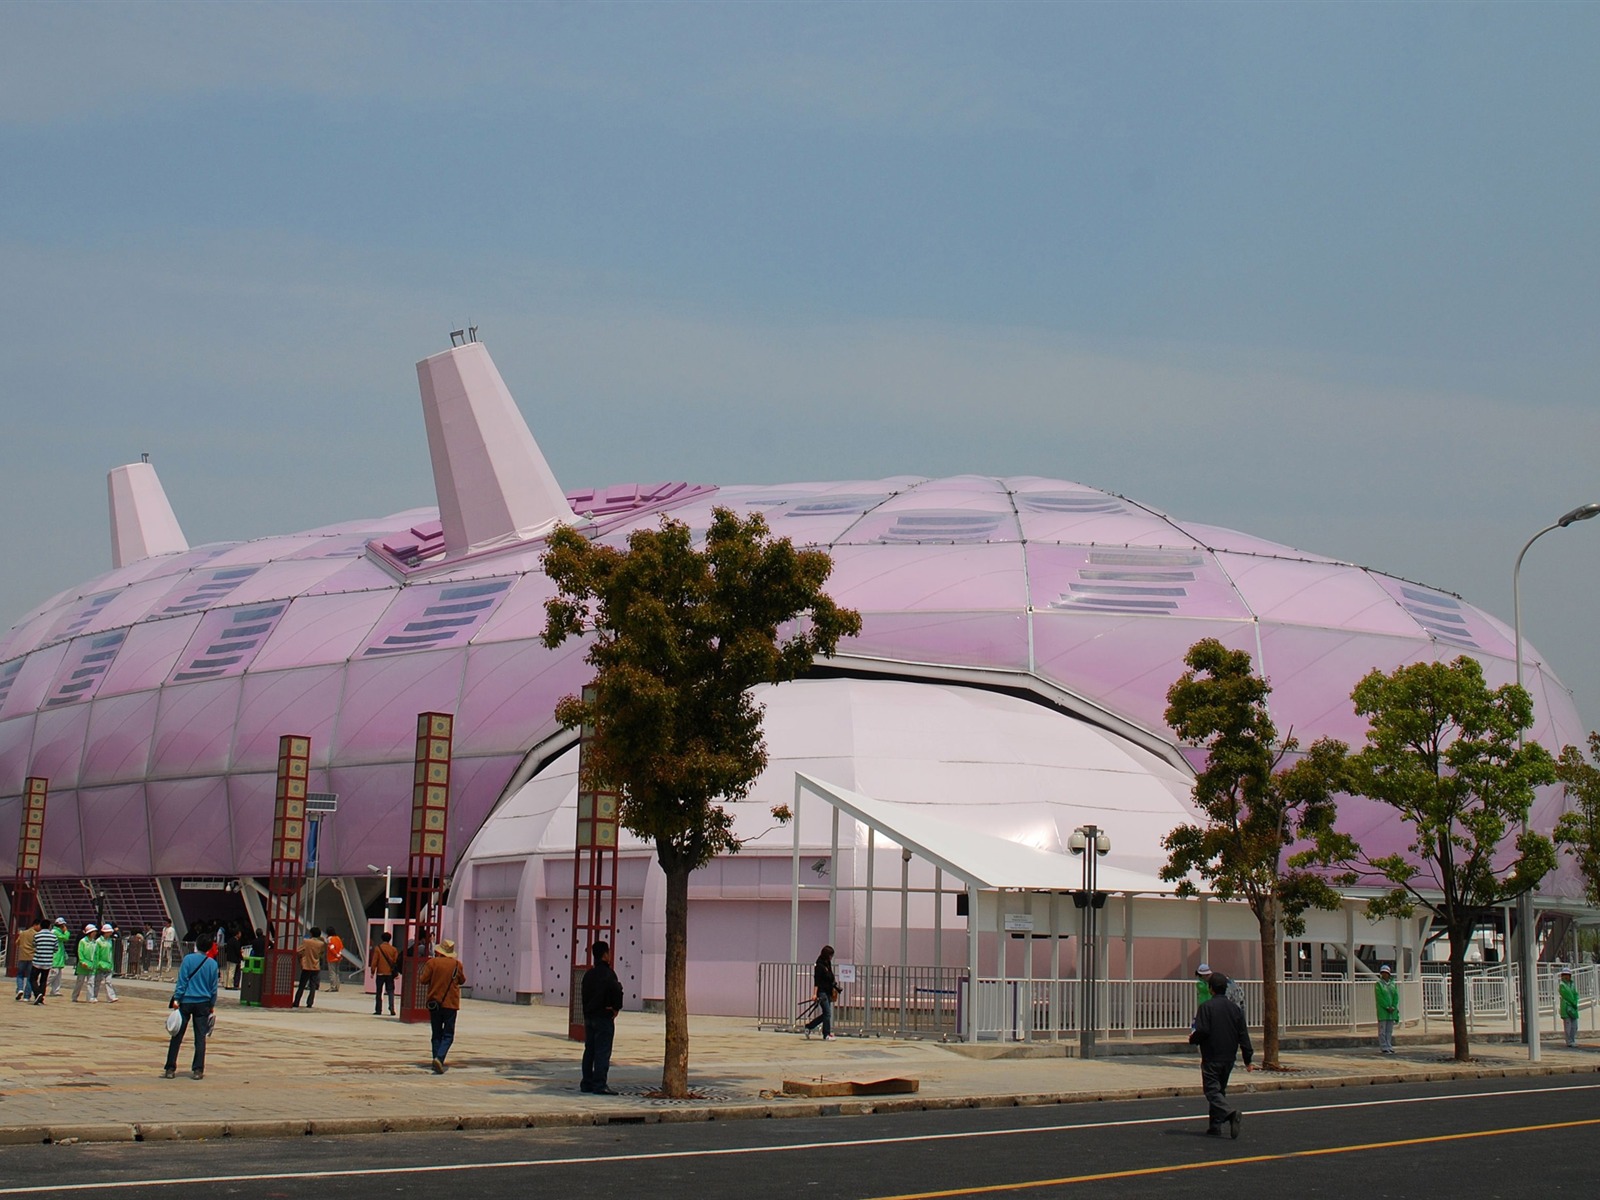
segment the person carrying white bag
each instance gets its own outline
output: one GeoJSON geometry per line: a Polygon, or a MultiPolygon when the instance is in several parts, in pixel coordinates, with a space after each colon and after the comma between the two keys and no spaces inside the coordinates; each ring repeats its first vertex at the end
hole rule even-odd
{"type": "Polygon", "coordinates": [[[219,969],[216,961],[206,955],[212,944],[211,938],[201,933],[195,944],[195,950],[186,955],[180,964],[173,994],[169,1006],[179,1018],[176,1030],[172,1026],[173,1013],[168,1016],[168,1027],[171,1034],[163,1078],[175,1078],[179,1050],[186,1030],[193,1024],[194,1042],[191,1077],[198,1081],[204,1077],[206,1038],[212,1029],[219,982],[219,969]]]}

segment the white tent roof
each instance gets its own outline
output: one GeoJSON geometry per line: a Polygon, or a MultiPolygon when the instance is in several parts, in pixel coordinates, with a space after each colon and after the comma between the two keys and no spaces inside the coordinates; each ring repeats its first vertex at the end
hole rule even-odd
{"type": "MultiPolygon", "coordinates": [[[[884,801],[795,772],[800,787],[973,887],[990,890],[1008,889],[1062,892],[1082,888],[1083,869],[1080,857],[1035,848],[930,816],[924,808],[884,801]]],[[[1097,866],[1096,886],[1099,891],[1173,894],[1176,885],[1149,874],[1118,868],[1103,860],[1097,866]]]]}

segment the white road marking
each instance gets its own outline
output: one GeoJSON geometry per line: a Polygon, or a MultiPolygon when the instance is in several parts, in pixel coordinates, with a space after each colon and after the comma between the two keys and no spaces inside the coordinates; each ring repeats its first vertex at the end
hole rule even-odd
{"type": "MultiPolygon", "coordinates": [[[[1004,1129],[753,1146],[559,1158],[525,1159],[479,1163],[427,1164],[327,1170],[155,1178],[136,1180],[89,1182],[0,1188],[0,1196],[41,1194],[64,1191],[106,1191],[150,1187],[315,1180],[641,1162],[869,1147],[1171,1124],[1192,1120],[1186,1115],[1004,1129]]],[[[1253,1122],[1270,1116],[1349,1109],[1442,1102],[1600,1089],[1600,1084],[1578,1084],[1436,1096],[1394,1098],[1255,1110],[1249,1113],[1253,1122]]]]}

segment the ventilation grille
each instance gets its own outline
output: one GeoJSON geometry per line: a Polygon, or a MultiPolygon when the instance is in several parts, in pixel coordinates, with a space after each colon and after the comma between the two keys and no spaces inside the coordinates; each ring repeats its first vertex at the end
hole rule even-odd
{"type": "Polygon", "coordinates": [[[793,503],[783,515],[787,517],[813,517],[862,513],[888,499],[883,495],[833,495],[806,499],[793,503]]]}
{"type": "Polygon", "coordinates": [[[511,578],[465,584],[447,585],[403,592],[383,624],[361,652],[362,658],[465,644],[490,616],[512,586],[511,578]]]}
{"type": "Polygon", "coordinates": [[[259,565],[233,568],[218,568],[192,573],[176,588],[167,595],[152,615],[176,615],[215,606],[224,600],[243,583],[259,572],[259,565]]]}
{"type": "Polygon", "coordinates": [[[1053,609],[1133,614],[1165,615],[1177,612],[1205,559],[1200,554],[1152,551],[1096,550],[1090,552],[1085,564],[1078,569],[1076,580],[1048,606],[1053,609]]]}
{"type": "Polygon", "coordinates": [[[127,635],[127,629],[120,629],[109,633],[76,639],[71,645],[64,664],[57,677],[55,685],[42,707],[48,708],[61,706],[90,698],[94,695],[127,635]]]}
{"type": "Polygon", "coordinates": [[[258,606],[211,612],[206,615],[178,665],[169,677],[169,682],[178,683],[237,675],[246,670],[289,606],[287,601],[258,606]]]}
{"type": "Polygon", "coordinates": [[[22,657],[0,667],[0,707],[4,704],[25,660],[22,657]]]}
{"type": "Polygon", "coordinates": [[[875,539],[880,542],[895,544],[948,543],[969,543],[990,541],[1009,515],[960,511],[924,512],[897,514],[893,524],[875,539]]]}
{"type": "Polygon", "coordinates": [[[52,637],[69,637],[82,632],[104,609],[119,593],[115,591],[109,591],[87,598],[69,616],[66,623],[52,633],[52,637]]]}
{"type": "Polygon", "coordinates": [[[1126,504],[1115,497],[1101,493],[1085,492],[1036,492],[1019,494],[1015,497],[1022,508],[1036,512],[1099,515],[1124,513],[1128,511],[1126,504]]]}
{"type": "Polygon", "coordinates": [[[1427,631],[1439,640],[1468,649],[1481,649],[1470,630],[1459,600],[1444,594],[1402,585],[1401,590],[1401,606],[1427,631]]]}

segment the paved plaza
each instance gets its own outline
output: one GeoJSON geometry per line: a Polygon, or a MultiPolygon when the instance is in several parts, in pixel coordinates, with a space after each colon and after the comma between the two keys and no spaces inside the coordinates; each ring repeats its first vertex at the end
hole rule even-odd
{"type": "MultiPolygon", "coordinates": [[[[611,1083],[620,1097],[589,1096],[578,1091],[580,1046],[565,1038],[565,1009],[464,1001],[446,1076],[428,1070],[428,1027],[372,1015],[372,998],[353,986],[321,995],[311,1011],[245,1008],[224,992],[203,1081],[189,1079],[187,1043],[176,1080],[162,1079],[167,984],[120,980],[121,1002],[0,1006],[12,1052],[0,1068],[0,1143],[300,1135],[773,1117],[961,1106],[1064,1103],[1090,1099],[1200,1093],[1196,1061],[1175,1048],[1083,1060],[1050,1053],[1058,1048],[987,1045],[970,1048],[914,1040],[841,1038],[831,1042],[757,1028],[748,1018],[696,1017],[691,1022],[691,1081],[700,1099],[659,1101],[647,1095],[659,1081],[664,1019],[659,1014],[625,1013],[620,1020],[611,1083]],[[920,1081],[915,1095],[817,1100],[781,1095],[783,1080],[869,1080],[905,1076],[920,1081]]],[[[1399,1055],[1381,1058],[1370,1039],[1286,1051],[1284,1073],[1235,1074],[1234,1092],[1480,1076],[1583,1073],[1600,1071],[1600,1042],[1569,1051],[1547,1042],[1536,1066],[1517,1043],[1474,1043],[1475,1063],[1462,1067],[1449,1061],[1449,1043],[1436,1032],[1428,1042],[1401,1039],[1399,1055]]]]}

